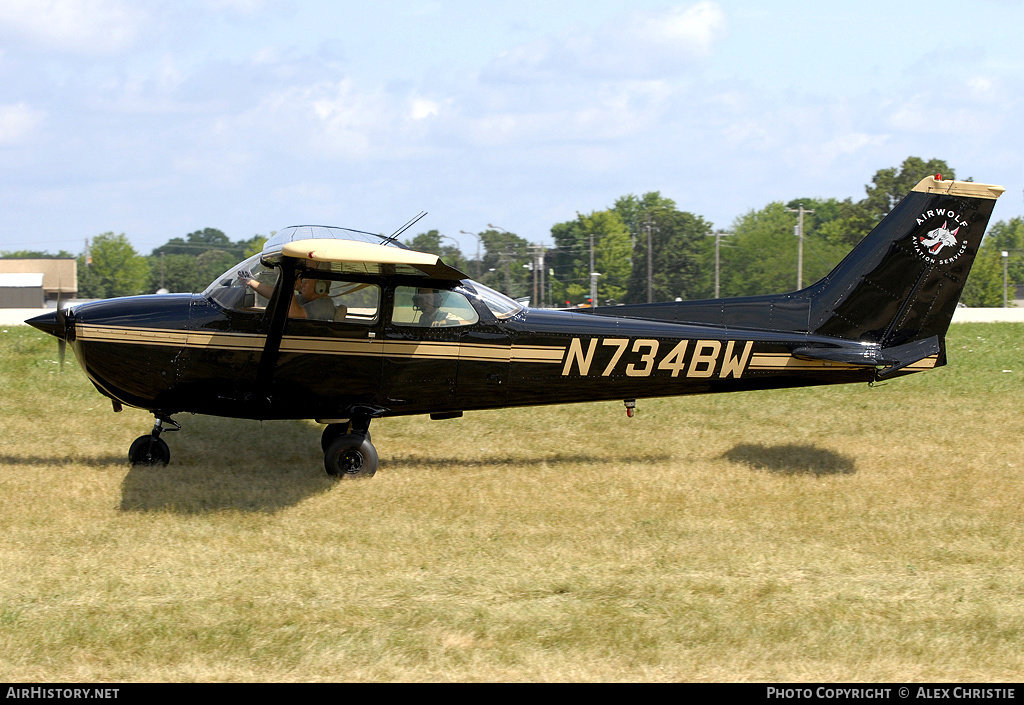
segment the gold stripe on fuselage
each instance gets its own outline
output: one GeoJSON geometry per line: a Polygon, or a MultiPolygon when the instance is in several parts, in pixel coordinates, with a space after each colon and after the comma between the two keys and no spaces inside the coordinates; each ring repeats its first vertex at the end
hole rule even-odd
{"type": "Polygon", "coordinates": [[[863,369],[863,366],[825,360],[815,360],[795,357],[789,353],[753,353],[747,370],[756,371],[806,370],[821,369],[863,369]]]}
{"type": "MultiPolygon", "coordinates": [[[[427,341],[384,340],[364,338],[332,338],[301,336],[284,336],[280,348],[281,353],[356,356],[379,356],[442,360],[469,360],[478,362],[556,364],[563,363],[566,350],[565,346],[513,345],[427,341]]],[[[217,332],[188,332],[180,330],[78,323],[75,328],[78,340],[102,342],[255,352],[263,349],[266,337],[260,334],[217,332]]],[[[864,369],[864,367],[847,363],[799,358],[789,353],[752,352],[747,371],[776,371],[841,370],[864,369]]],[[[934,369],[939,356],[933,355],[904,367],[908,372],[934,369]]]]}
{"type": "MultiPolygon", "coordinates": [[[[436,341],[417,341],[311,337],[305,336],[283,336],[280,347],[281,353],[356,356],[379,356],[443,360],[468,360],[486,362],[501,362],[560,363],[564,355],[565,347],[468,343],[456,343],[436,341]]],[[[187,332],[179,330],[88,324],[78,323],[76,327],[76,337],[83,341],[241,351],[261,351],[265,345],[266,336],[258,334],[215,332],[187,332]]]]}

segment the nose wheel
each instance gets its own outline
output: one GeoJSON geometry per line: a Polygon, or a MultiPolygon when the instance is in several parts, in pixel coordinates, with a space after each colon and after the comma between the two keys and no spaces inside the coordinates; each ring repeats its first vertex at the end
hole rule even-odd
{"type": "Polygon", "coordinates": [[[131,466],[167,466],[170,459],[170,451],[168,445],[160,436],[164,430],[175,431],[180,429],[180,425],[175,422],[168,417],[157,417],[152,432],[136,439],[131,445],[128,454],[131,466]],[[164,423],[170,424],[172,428],[164,428],[164,423]]]}

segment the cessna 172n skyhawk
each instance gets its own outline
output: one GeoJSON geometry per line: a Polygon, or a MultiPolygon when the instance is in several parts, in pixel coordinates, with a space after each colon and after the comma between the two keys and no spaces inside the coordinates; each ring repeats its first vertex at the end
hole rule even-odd
{"type": "Polygon", "coordinates": [[[390,238],[340,228],[305,226],[287,228],[268,241],[262,252],[225,273],[200,294],[151,295],[98,301],[34,317],[28,323],[70,344],[90,380],[118,412],[124,404],[154,412],[154,429],[131,444],[129,459],[133,464],[167,464],[171,453],[160,434],[174,413],[188,412],[254,419],[314,419],[327,425],[322,438],[327,473],[336,476],[371,476],[379,461],[368,431],[372,418],[425,413],[436,419],[455,418],[467,410],[620,399],[630,413],[637,398],[877,381],[945,365],[945,335],[1001,187],[928,177],[922,180],[829,275],[805,289],[785,294],[685,302],[631,305],[575,311],[530,309],[468,278],[433,255],[407,249],[390,238]]]}

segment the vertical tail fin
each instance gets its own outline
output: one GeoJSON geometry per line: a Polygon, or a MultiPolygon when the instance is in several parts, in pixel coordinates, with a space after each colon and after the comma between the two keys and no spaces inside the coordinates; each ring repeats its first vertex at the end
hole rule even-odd
{"type": "Polygon", "coordinates": [[[809,297],[808,330],[815,333],[878,344],[883,348],[890,348],[945,335],[977,252],[997,198],[1004,191],[1003,187],[960,181],[942,181],[929,177],[922,180],[828,276],[801,292],[809,297]]]}

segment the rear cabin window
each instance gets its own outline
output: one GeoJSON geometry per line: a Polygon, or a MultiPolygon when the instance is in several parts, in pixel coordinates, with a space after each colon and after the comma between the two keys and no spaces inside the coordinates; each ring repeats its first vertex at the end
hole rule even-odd
{"type": "Polygon", "coordinates": [[[478,322],[479,316],[467,298],[460,293],[447,290],[421,287],[399,286],[395,292],[395,301],[392,321],[396,326],[415,327],[454,327],[470,325],[478,322]]]}

